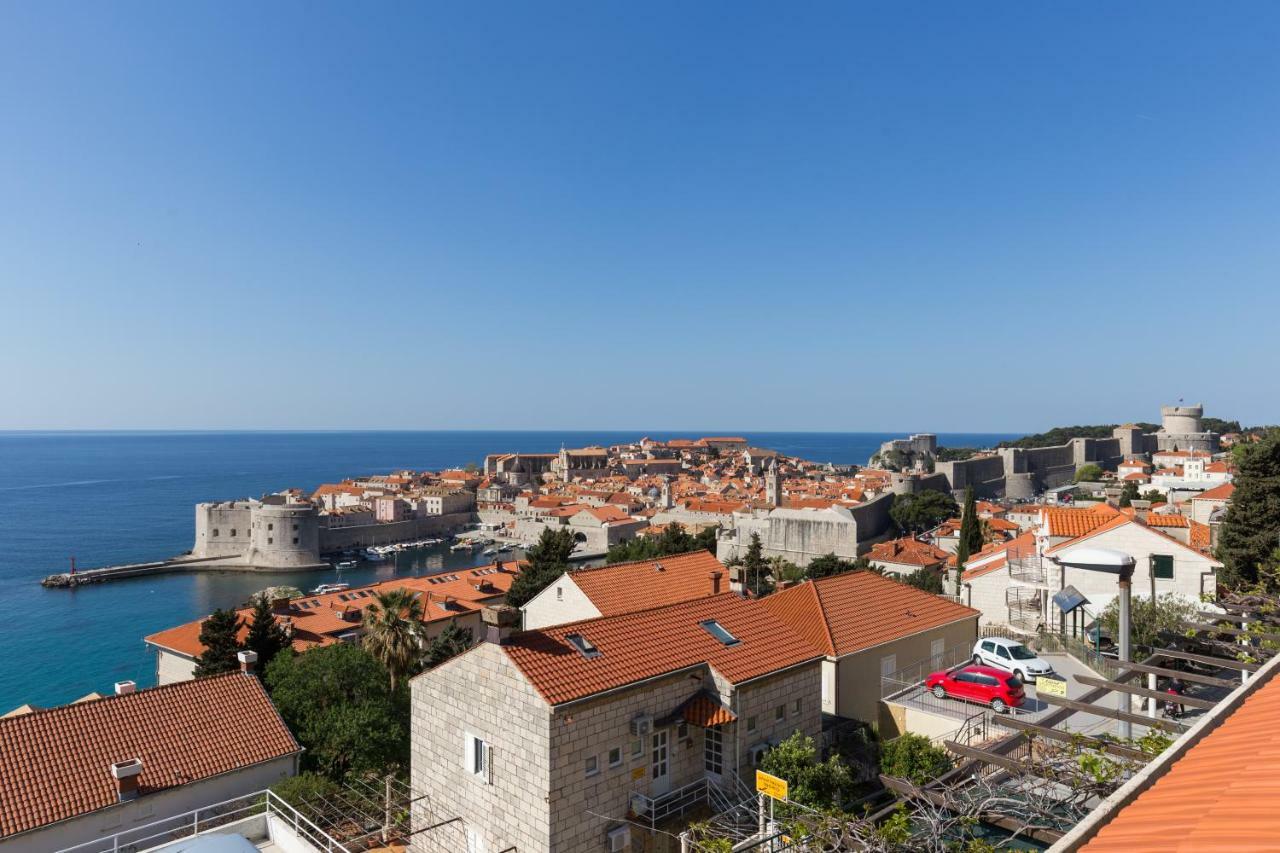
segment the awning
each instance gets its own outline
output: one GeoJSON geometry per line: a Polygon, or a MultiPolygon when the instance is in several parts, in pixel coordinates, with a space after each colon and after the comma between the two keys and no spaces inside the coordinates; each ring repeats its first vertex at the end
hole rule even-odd
{"type": "Polygon", "coordinates": [[[707,728],[737,721],[736,715],[722,704],[717,696],[706,690],[700,690],[680,705],[671,713],[655,721],[655,726],[660,727],[670,725],[678,721],[707,728]]]}

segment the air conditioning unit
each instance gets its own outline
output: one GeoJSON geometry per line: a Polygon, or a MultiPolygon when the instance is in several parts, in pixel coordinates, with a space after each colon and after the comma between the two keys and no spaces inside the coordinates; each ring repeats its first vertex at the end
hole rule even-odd
{"type": "Polygon", "coordinates": [[[761,763],[764,757],[772,747],[767,743],[759,743],[749,749],[748,755],[749,761],[751,767],[758,767],[761,763]]]}
{"type": "Polygon", "coordinates": [[[611,853],[619,853],[630,849],[630,844],[631,838],[630,831],[630,827],[626,825],[622,825],[614,828],[608,831],[606,837],[607,844],[606,849],[611,853]]]}
{"type": "Polygon", "coordinates": [[[630,722],[630,731],[632,736],[641,737],[646,736],[652,731],[653,719],[650,715],[640,715],[633,718],[630,722]]]}

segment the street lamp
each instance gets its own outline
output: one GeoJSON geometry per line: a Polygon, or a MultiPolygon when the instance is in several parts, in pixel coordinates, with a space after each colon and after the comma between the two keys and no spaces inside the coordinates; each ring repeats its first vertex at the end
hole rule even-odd
{"type": "MultiPolygon", "coordinates": [[[[1119,659],[1121,663],[1130,662],[1131,619],[1130,614],[1132,576],[1136,562],[1135,558],[1125,552],[1114,549],[1090,547],[1077,547],[1050,559],[1059,566],[1118,575],[1119,592],[1119,659]]],[[[1117,709],[1131,714],[1130,695],[1117,690],[1117,709]]],[[[1121,736],[1127,739],[1132,736],[1131,723],[1121,720],[1121,736]]]]}

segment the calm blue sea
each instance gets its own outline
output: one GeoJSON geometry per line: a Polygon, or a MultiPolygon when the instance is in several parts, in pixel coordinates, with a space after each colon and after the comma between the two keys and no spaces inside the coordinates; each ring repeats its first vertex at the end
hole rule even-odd
{"type": "MultiPolygon", "coordinates": [[[[257,495],[287,487],[313,488],[321,482],[402,468],[431,469],[481,462],[486,452],[553,452],[561,446],[620,443],[648,435],[659,438],[691,436],[660,432],[472,432],[0,433],[0,582],[4,590],[4,618],[0,625],[0,713],[25,702],[45,706],[69,701],[94,690],[108,693],[116,680],[133,679],[143,686],[154,684],[154,661],[141,640],[149,633],[203,616],[215,608],[243,603],[252,592],[278,582],[308,588],[333,578],[333,573],[254,575],[232,573],[180,574],[113,582],[74,590],[45,590],[37,584],[44,575],[66,570],[71,555],[84,567],[166,558],[191,548],[195,502],[257,495]]],[[[811,460],[863,464],[889,434],[747,433],[752,443],[811,460]]],[[[401,555],[397,564],[365,565],[343,574],[352,583],[468,565],[470,561],[439,548],[401,555]]],[[[1011,435],[941,435],[940,443],[953,446],[988,446],[1011,435]]]]}

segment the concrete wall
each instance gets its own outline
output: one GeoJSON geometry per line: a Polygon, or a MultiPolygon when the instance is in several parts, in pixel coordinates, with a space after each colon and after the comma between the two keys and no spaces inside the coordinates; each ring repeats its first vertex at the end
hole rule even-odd
{"type": "Polygon", "coordinates": [[[971,645],[977,638],[978,616],[968,618],[848,655],[840,658],[837,665],[837,693],[836,712],[839,716],[852,718],[874,723],[878,722],[881,693],[881,663],[886,656],[893,655],[895,659],[894,668],[901,669],[931,657],[933,641],[941,639],[945,650],[958,645],[971,645]]]}
{"type": "Polygon", "coordinates": [[[193,680],[196,663],[192,658],[164,649],[156,649],[157,660],[156,673],[156,685],[162,685],[193,680]]]}
{"type": "MultiPolygon", "coordinates": [[[[289,756],[160,792],[144,795],[131,802],[114,805],[104,809],[0,840],[0,850],[4,853],[46,853],[89,842],[223,801],[261,791],[280,780],[296,773],[296,757],[289,756]]],[[[109,778],[109,770],[104,766],[103,775],[109,778]]]]}
{"type": "Polygon", "coordinates": [[[602,614],[572,579],[570,574],[564,574],[523,606],[523,628],[528,630],[598,617],[602,614]]]}

